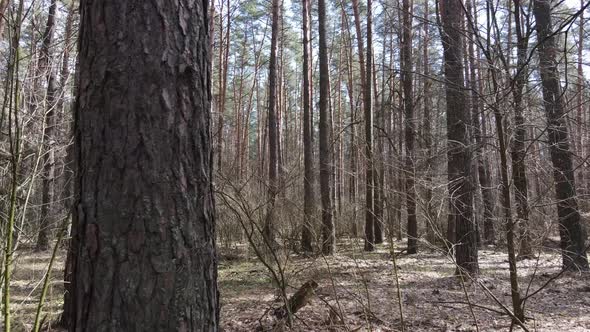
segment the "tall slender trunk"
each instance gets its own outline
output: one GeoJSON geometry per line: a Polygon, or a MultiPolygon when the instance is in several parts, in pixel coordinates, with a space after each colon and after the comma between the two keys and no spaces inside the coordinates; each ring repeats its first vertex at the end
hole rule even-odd
{"type": "Polygon", "coordinates": [[[473,217],[471,171],[471,156],[469,144],[468,127],[470,120],[466,100],[466,93],[464,87],[463,52],[463,36],[461,30],[463,26],[463,6],[460,0],[442,0],[440,4],[440,14],[442,25],[442,36],[444,52],[444,63],[446,83],[448,159],[449,222],[455,225],[455,242],[456,262],[458,266],[457,273],[477,274],[479,272],[477,246],[475,227],[472,219],[473,217]]]}
{"type": "MultiPolygon", "coordinates": [[[[397,177],[397,190],[396,209],[395,207],[397,218],[397,232],[396,237],[398,241],[401,241],[403,237],[403,222],[402,218],[403,214],[403,207],[405,187],[405,183],[403,175],[398,172],[397,177]]],[[[397,160],[398,168],[402,169],[403,166],[404,154],[403,144],[404,140],[404,132],[403,128],[404,118],[404,112],[400,110],[397,114],[397,123],[398,145],[398,156],[397,160]]],[[[400,109],[403,104],[402,93],[398,91],[399,101],[400,109]]]]}
{"type": "Polygon", "coordinates": [[[280,5],[281,0],[272,0],[272,8],[271,45],[269,63],[269,70],[268,109],[268,143],[269,152],[268,177],[269,181],[268,186],[268,202],[267,213],[263,232],[267,247],[268,246],[274,247],[275,241],[275,208],[276,198],[279,189],[278,176],[278,142],[279,138],[277,112],[277,46],[278,44],[280,5]]]}
{"type": "Polygon", "coordinates": [[[514,0],[514,16],[515,30],[517,38],[517,64],[516,75],[514,78],[513,96],[514,108],[514,123],[515,131],[511,146],[512,173],[518,222],[520,226],[520,239],[519,258],[529,258],[532,256],[531,240],[529,229],[529,217],[528,190],[525,161],[525,148],[526,131],[524,113],[523,91],[526,84],[526,79],[528,75],[528,68],[527,63],[528,33],[522,32],[523,26],[521,19],[521,12],[522,8],[519,0],[514,0]]]}
{"type": "Polygon", "coordinates": [[[585,240],[583,235],[578,204],[576,197],[576,190],[572,158],[568,138],[568,130],[564,118],[565,114],[563,97],[556,55],[560,51],[553,33],[551,13],[551,2],[547,0],[534,0],[533,11],[536,21],[537,38],[540,42],[537,49],[540,63],[540,70],[545,112],[548,126],[549,150],[554,170],[554,182],[557,201],[557,207],[563,264],[565,269],[588,269],[588,261],[584,244],[585,240]]]}
{"type": "Polygon", "coordinates": [[[46,26],[43,36],[41,51],[41,58],[39,62],[40,71],[47,79],[47,91],[45,103],[45,107],[43,139],[43,147],[42,194],[42,202],[38,236],[36,246],[36,251],[46,251],[49,247],[49,238],[52,222],[53,191],[54,183],[54,154],[52,148],[53,144],[55,125],[55,116],[59,89],[55,71],[53,67],[50,49],[52,45],[54,36],[57,4],[57,0],[51,0],[46,26]]]}
{"type": "MultiPolygon", "coordinates": [[[[481,80],[477,63],[479,59],[476,54],[474,46],[474,40],[476,37],[474,30],[469,28],[470,40],[468,49],[469,55],[470,78],[471,100],[471,110],[473,134],[476,146],[474,150],[477,169],[477,176],[482,196],[483,206],[483,244],[490,244],[495,242],[494,221],[494,217],[493,213],[494,207],[494,198],[493,189],[491,183],[489,165],[485,160],[486,150],[485,142],[482,133],[482,125],[480,119],[483,109],[480,108],[481,102],[480,97],[482,92],[478,81],[481,80]]],[[[466,6],[467,12],[472,13],[474,20],[474,25],[477,25],[476,14],[476,8],[472,5],[472,1],[467,1],[466,6]]]]}
{"type": "Polygon", "coordinates": [[[415,154],[414,148],[415,138],[415,126],[414,111],[413,88],[412,43],[412,10],[410,0],[402,0],[403,12],[401,56],[401,67],[402,65],[401,78],[403,87],[405,124],[405,146],[406,152],[404,166],[404,171],[406,186],[407,233],[408,232],[407,250],[408,254],[413,254],[417,253],[417,242],[418,232],[416,210],[415,168],[414,164],[415,154]]]}
{"type": "MultiPolygon", "coordinates": [[[[373,157],[373,113],[372,108],[373,104],[372,87],[372,63],[373,59],[372,52],[372,0],[367,0],[367,36],[365,80],[363,80],[364,86],[364,110],[365,132],[366,174],[366,201],[365,224],[365,251],[374,251],[374,189],[375,189],[373,157]]],[[[362,38],[359,34],[358,39],[362,38]]],[[[355,5],[355,11],[358,11],[355,5]]]]}
{"type": "MultiPolygon", "coordinates": [[[[579,18],[578,44],[577,65],[577,112],[576,116],[577,128],[577,141],[578,151],[575,152],[580,157],[587,166],[588,162],[584,160],[585,154],[586,152],[584,147],[587,143],[584,138],[588,133],[584,131],[583,126],[585,124],[583,96],[584,94],[584,79],[585,81],[583,66],[584,57],[583,53],[584,47],[584,11],[582,11],[579,18]]],[[[577,171],[577,181],[580,185],[577,189],[582,196],[588,194],[587,189],[587,182],[585,170],[589,168],[588,166],[584,167],[582,166],[577,171]]],[[[580,6],[583,8],[585,1],[581,0],[580,6]]],[[[587,208],[588,204],[586,203],[583,207],[587,208]]]]}
{"type": "MultiPolygon", "coordinates": [[[[78,244],[78,225],[72,217],[69,235],[70,239],[67,248],[67,252],[66,261],[64,269],[64,299],[63,312],[60,318],[59,324],[65,328],[75,323],[67,320],[72,318],[75,311],[73,291],[72,284],[75,259],[75,249],[78,244]]],[[[70,52],[73,47],[73,25],[76,12],[74,4],[72,1],[68,7],[68,12],[66,22],[64,42],[65,46],[63,56],[60,83],[62,98],[59,99],[61,106],[57,107],[58,111],[63,108],[63,100],[68,89],[67,83],[70,75],[70,52]]],[[[73,215],[73,209],[76,198],[74,196],[74,186],[76,170],[74,144],[69,144],[66,151],[65,174],[64,205],[69,214],[73,215]]],[[[71,125],[69,135],[71,139],[74,135],[74,129],[71,125]]],[[[72,113],[70,108],[68,111],[63,109],[64,115],[66,112],[72,113]]]]}
{"type": "Polygon", "coordinates": [[[350,157],[349,195],[349,199],[352,210],[351,225],[352,223],[352,233],[355,239],[358,235],[357,208],[357,199],[358,187],[357,183],[358,169],[358,162],[357,131],[356,127],[358,105],[355,102],[355,94],[353,74],[353,63],[352,40],[348,18],[343,8],[342,13],[342,21],[346,34],[346,44],[345,48],[346,52],[346,61],[347,79],[346,84],[350,107],[350,147],[349,151],[350,157]]]}
{"type": "Polygon", "coordinates": [[[430,43],[429,26],[429,0],[424,0],[424,4],[423,8],[424,14],[422,49],[423,63],[423,113],[422,136],[424,148],[424,155],[426,162],[424,178],[425,185],[424,190],[425,212],[427,235],[428,241],[435,242],[435,235],[438,228],[437,219],[432,200],[433,200],[433,164],[432,159],[433,155],[432,146],[433,135],[432,130],[432,105],[430,96],[431,90],[429,50],[430,43]]]}
{"type": "Polygon", "coordinates": [[[311,28],[310,24],[311,20],[311,8],[309,0],[302,0],[303,14],[303,82],[303,136],[304,158],[304,219],[303,221],[301,246],[303,251],[308,252],[313,252],[312,242],[313,238],[313,215],[315,200],[313,186],[313,149],[311,139],[311,133],[312,129],[311,124],[312,103],[311,96],[311,79],[312,71],[310,61],[310,42],[311,38],[310,33],[311,28]]]}
{"type": "Polygon", "coordinates": [[[223,38],[223,23],[224,19],[223,14],[223,0],[221,2],[221,8],[219,20],[220,20],[220,37],[219,58],[218,62],[219,70],[218,112],[217,139],[217,155],[218,159],[217,164],[217,171],[221,172],[223,165],[222,166],[224,127],[224,118],[226,98],[229,61],[230,36],[231,32],[231,21],[230,0],[227,0],[226,5],[227,9],[227,24],[225,28],[225,35],[223,38]]]}
{"type": "Polygon", "coordinates": [[[333,169],[332,168],[332,152],[330,138],[330,122],[329,105],[330,93],[329,72],[326,25],[326,5],[325,0],[318,0],[319,38],[319,62],[320,70],[319,127],[320,187],[321,192],[322,214],[322,253],[325,255],[330,255],[334,253],[335,247],[335,230],[333,218],[332,203],[332,191],[331,182],[333,169]]]}

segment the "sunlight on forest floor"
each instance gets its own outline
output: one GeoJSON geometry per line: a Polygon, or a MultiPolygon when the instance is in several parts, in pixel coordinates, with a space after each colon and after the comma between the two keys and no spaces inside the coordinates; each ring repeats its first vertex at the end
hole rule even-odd
{"type": "MultiPolygon", "coordinates": [[[[291,255],[286,259],[285,272],[290,287],[287,293],[292,294],[305,282],[313,278],[319,285],[311,303],[297,313],[293,326],[294,331],[386,331],[399,331],[401,325],[391,257],[388,244],[380,245],[375,253],[362,253],[361,242],[351,244],[341,246],[336,256],[308,258],[291,255]]],[[[475,325],[460,281],[453,276],[453,264],[443,253],[422,248],[419,254],[410,256],[402,254],[397,259],[402,296],[406,331],[476,331],[475,325]]],[[[276,285],[268,271],[245,246],[237,246],[230,249],[221,249],[219,269],[219,283],[222,303],[221,318],[223,331],[241,331],[272,330],[275,323],[271,314],[273,309],[281,306],[276,285]]],[[[531,331],[564,331],[573,332],[590,330],[590,278],[576,274],[565,274],[526,302],[527,325],[531,331]]],[[[31,331],[33,321],[42,282],[50,254],[38,254],[29,249],[20,249],[13,276],[12,293],[15,331],[31,331]]],[[[481,274],[479,279],[505,306],[510,307],[507,254],[489,247],[479,251],[481,274]]],[[[478,283],[467,281],[466,286],[470,301],[478,306],[473,308],[479,331],[509,331],[510,319],[478,283]]],[[[522,292],[526,292],[533,273],[535,278],[528,290],[529,295],[559,272],[561,259],[558,253],[548,249],[536,260],[520,261],[518,265],[522,292]]],[[[61,252],[56,267],[52,273],[52,281],[44,311],[48,323],[58,318],[63,302],[62,294],[63,260],[66,252],[61,252]]],[[[398,248],[406,245],[402,242],[396,242],[398,248]]]]}
{"type": "MultiPolygon", "coordinates": [[[[45,275],[51,255],[50,251],[39,253],[29,248],[21,248],[16,253],[14,268],[11,283],[11,304],[13,315],[13,331],[31,331],[33,328],[38,303],[41,293],[45,275]]],[[[63,272],[65,256],[65,251],[61,251],[51,274],[51,280],[47,294],[47,299],[43,307],[43,317],[45,322],[52,322],[58,319],[62,309],[63,303],[63,272]]],[[[51,328],[47,330],[55,330],[51,328]]]]}
{"type": "MultiPolygon", "coordinates": [[[[291,294],[307,280],[313,279],[320,284],[312,303],[299,311],[293,326],[295,331],[365,331],[400,331],[401,327],[397,294],[389,245],[380,245],[375,253],[363,253],[360,243],[356,246],[343,245],[339,248],[355,248],[351,250],[340,249],[335,256],[327,258],[303,258],[292,256],[286,265],[291,294]]],[[[477,331],[460,281],[453,276],[454,270],[452,262],[441,252],[424,249],[417,255],[399,255],[397,261],[403,304],[406,331],[477,331]]],[[[242,249],[242,256],[237,255],[235,249],[226,261],[222,258],[219,271],[222,300],[222,325],[226,331],[270,330],[274,322],[270,316],[271,309],[282,306],[276,288],[264,266],[242,249]]],[[[567,273],[526,302],[527,326],[532,331],[590,331],[590,282],[588,277],[567,273]]],[[[491,247],[479,251],[481,274],[479,279],[506,307],[511,308],[507,254],[491,247]]],[[[473,308],[479,331],[509,331],[510,319],[502,313],[502,309],[476,282],[466,282],[470,302],[480,307],[473,308]]],[[[537,260],[520,261],[518,265],[522,292],[532,293],[560,271],[561,258],[558,252],[547,250],[537,260]],[[530,279],[533,274],[537,275],[529,288],[530,279]]],[[[397,242],[398,247],[405,247],[405,243],[397,242]]]]}

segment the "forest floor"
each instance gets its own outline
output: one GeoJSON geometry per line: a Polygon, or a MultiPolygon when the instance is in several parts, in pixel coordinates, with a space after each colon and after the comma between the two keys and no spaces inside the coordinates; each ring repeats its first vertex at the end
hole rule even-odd
{"type": "MultiPolygon", "coordinates": [[[[292,326],[295,331],[401,331],[401,320],[394,267],[389,244],[379,245],[375,252],[363,253],[362,242],[354,243],[340,244],[336,255],[330,257],[306,258],[290,256],[285,268],[289,286],[288,293],[292,294],[305,282],[313,278],[319,285],[311,302],[297,313],[292,326]]],[[[492,294],[507,308],[511,308],[508,262],[506,252],[488,246],[479,252],[481,274],[476,282],[454,277],[454,264],[444,252],[422,248],[417,255],[397,254],[398,278],[402,302],[405,331],[509,331],[511,319],[504,312],[503,308],[493,299],[492,294]],[[471,311],[468,303],[474,304],[471,311]]],[[[255,258],[232,253],[221,259],[219,274],[222,303],[222,325],[225,331],[281,330],[280,325],[272,316],[273,309],[282,306],[279,294],[268,270],[255,258]]],[[[563,273],[526,302],[527,328],[531,331],[590,331],[590,277],[587,273],[563,273]]],[[[561,272],[561,255],[554,250],[547,249],[533,260],[518,261],[521,293],[532,294],[561,272]]],[[[396,252],[405,247],[405,242],[396,242],[396,252]]]]}
{"type": "MultiPolygon", "coordinates": [[[[329,257],[304,257],[293,255],[283,257],[283,267],[288,286],[287,293],[292,295],[305,281],[314,280],[319,284],[309,304],[296,313],[292,329],[298,331],[401,331],[401,320],[394,268],[389,244],[379,245],[375,252],[363,253],[362,242],[341,242],[336,255],[329,257]]],[[[402,302],[405,331],[509,331],[510,319],[492,297],[491,293],[507,308],[511,308],[507,253],[488,246],[479,251],[481,275],[476,282],[454,277],[454,264],[443,252],[422,248],[417,255],[397,254],[398,277],[402,302]],[[471,311],[468,303],[474,304],[471,311]]],[[[284,322],[276,320],[271,313],[282,305],[277,286],[267,268],[244,246],[237,246],[230,249],[221,249],[219,269],[219,284],[221,296],[221,331],[279,331],[284,329],[284,322]]],[[[527,327],[531,331],[590,331],[590,275],[569,272],[561,274],[526,302],[527,327]]],[[[11,287],[13,306],[13,331],[31,331],[42,284],[50,254],[35,253],[30,248],[19,249],[11,287]]],[[[536,259],[518,261],[521,292],[531,294],[560,273],[561,259],[558,252],[546,248],[536,259]]],[[[63,262],[65,253],[61,252],[53,272],[44,312],[47,322],[56,321],[63,303],[63,262]]],[[[395,242],[396,252],[405,247],[405,242],[395,242]]]]}

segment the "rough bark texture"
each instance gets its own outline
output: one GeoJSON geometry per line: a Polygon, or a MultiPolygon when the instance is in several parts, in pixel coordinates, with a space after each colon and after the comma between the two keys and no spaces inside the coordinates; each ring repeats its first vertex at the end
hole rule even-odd
{"type": "Polygon", "coordinates": [[[553,35],[551,12],[551,2],[547,0],[535,0],[533,10],[536,21],[536,29],[540,43],[538,49],[544,104],[548,127],[549,149],[554,171],[554,182],[557,199],[557,209],[563,262],[564,268],[573,269],[588,269],[588,262],[584,244],[585,240],[583,234],[576,194],[574,174],[572,163],[572,158],[568,138],[568,130],[565,122],[564,103],[557,64],[556,55],[560,50],[553,35]]]}
{"type": "Polygon", "coordinates": [[[312,134],[311,121],[312,106],[311,95],[311,80],[312,74],[310,60],[310,29],[311,8],[309,0],[302,0],[303,16],[303,127],[304,163],[304,217],[302,230],[301,249],[306,252],[313,251],[312,244],[313,236],[312,232],[313,226],[313,214],[315,202],[313,186],[313,178],[314,174],[313,167],[313,149],[311,139],[312,134]]]}
{"type": "Polygon", "coordinates": [[[442,35],[446,84],[448,159],[449,222],[455,226],[456,260],[459,269],[471,274],[475,274],[479,271],[475,226],[472,220],[473,212],[472,200],[471,165],[471,155],[469,146],[468,127],[470,121],[466,101],[466,91],[464,87],[463,52],[463,6],[460,0],[442,0],[440,4],[440,15],[443,28],[442,35]]]}
{"type": "Polygon", "coordinates": [[[332,153],[330,135],[330,125],[329,102],[330,95],[329,74],[327,46],[326,25],[326,9],[325,0],[318,0],[319,48],[320,83],[319,110],[319,146],[320,168],[320,183],[322,210],[322,252],[325,256],[333,254],[335,245],[335,230],[333,218],[332,201],[331,193],[332,193],[331,181],[332,177],[332,153]]]}
{"type": "Polygon", "coordinates": [[[212,156],[210,130],[210,78],[208,20],[208,2],[189,0],[124,1],[112,0],[100,1],[82,0],[79,63],[79,80],[76,103],[76,114],[77,206],[74,216],[79,228],[74,284],[76,313],[69,331],[218,331],[218,304],[214,218],[214,201],[212,191],[212,156]]]}

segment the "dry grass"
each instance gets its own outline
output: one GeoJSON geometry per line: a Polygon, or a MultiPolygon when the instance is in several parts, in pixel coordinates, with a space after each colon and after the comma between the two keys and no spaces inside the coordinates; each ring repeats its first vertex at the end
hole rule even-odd
{"type": "MultiPolygon", "coordinates": [[[[296,331],[361,331],[370,329],[374,331],[399,331],[401,327],[392,263],[387,244],[379,246],[375,253],[362,253],[361,243],[349,242],[340,245],[337,256],[305,258],[290,255],[286,264],[291,294],[305,281],[314,278],[320,285],[312,302],[298,313],[292,328],[296,331]]],[[[453,276],[454,266],[442,252],[422,248],[418,255],[402,255],[398,258],[400,282],[402,292],[406,331],[475,331],[475,323],[468,309],[460,282],[453,276]]],[[[238,331],[271,330],[275,323],[268,311],[281,305],[276,287],[267,271],[243,246],[228,255],[222,255],[219,268],[219,285],[222,298],[221,324],[224,331],[238,331]]],[[[590,330],[590,279],[587,275],[566,274],[527,302],[527,325],[533,331],[559,331],[578,332],[590,330]]],[[[14,331],[31,331],[41,286],[50,253],[36,253],[29,249],[20,249],[13,274],[12,292],[14,331]]],[[[480,251],[481,280],[505,305],[510,306],[507,254],[487,248],[480,251]]],[[[479,331],[508,331],[511,319],[499,313],[500,308],[475,282],[467,282],[470,301],[486,308],[474,308],[479,331]]],[[[535,270],[536,274],[529,291],[535,290],[560,270],[560,255],[547,249],[540,255],[539,260],[519,261],[520,283],[524,293],[535,270]]],[[[58,318],[63,300],[63,260],[66,253],[61,251],[54,270],[44,311],[48,323],[58,318]]]]}
{"type": "MultiPolygon", "coordinates": [[[[14,331],[31,331],[33,327],[36,312],[43,282],[51,255],[50,251],[41,253],[35,252],[30,248],[22,248],[17,251],[11,283],[11,305],[13,321],[12,327],[14,331]]],[[[46,301],[43,308],[44,321],[48,323],[47,330],[54,331],[55,329],[51,327],[51,323],[57,320],[61,312],[63,304],[63,271],[64,267],[65,251],[60,251],[52,272],[46,301]]]]}
{"type": "MultiPolygon", "coordinates": [[[[315,279],[320,285],[313,303],[300,311],[293,327],[295,331],[401,331],[401,325],[393,272],[393,266],[387,244],[379,246],[375,253],[362,253],[360,243],[356,247],[348,243],[333,257],[312,259],[292,257],[287,269],[293,273],[289,283],[293,286],[291,293],[308,279],[315,279]]],[[[475,322],[467,306],[464,292],[459,280],[453,276],[454,270],[453,263],[440,251],[422,249],[418,255],[402,255],[398,257],[399,272],[406,331],[476,331],[475,322]]],[[[270,280],[263,266],[244,256],[243,259],[220,264],[220,280],[222,299],[222,325],[226,331],[250,331],[258,329],[271,329],[276,323],[266,313],[270,308],[280,306],[275,289],[269,281],[262,285],[261,280],[270,280]]],[[[564,331],[573,332],[590,331],[590,281],[587,275],[565,274],[526,303],[527,325],[531,331],[564,331]]],[[[510,309],[510,292],[507,253],[489,248],[480,251],[481,281],[510,309]]],[[[482,307],[474,309],[479,331],[509,331],[511,319],[500,313],[501,309],[476,282],[468,281],[466,285],[470,301],[482,307]]],[[[561,261],[559,253],[548,250],[540,255],[539,259],[518,262],[522,292],[526,292],[533,274],[537,274],[530,286],[529,293],[535,290],[560,271],[561,261]]]]}

